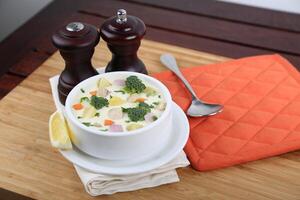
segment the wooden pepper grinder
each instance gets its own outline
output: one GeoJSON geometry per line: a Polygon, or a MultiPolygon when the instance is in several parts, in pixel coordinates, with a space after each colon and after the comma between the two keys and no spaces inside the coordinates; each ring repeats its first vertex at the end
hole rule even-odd
{"type": "Polygon", "coordinates": [[[61,55],[65,61],[65,68],[59,77],[58,90],[60,102],[64,105],[68,94],[78,83],[99,73],[93,68],[91,61],[94,51],[94,47],[99,43],[100,35],[96,27],[91,25],[78,22],[72,22],[67,25],[56,32],[52,37],[52,41],[55,46],[59,49],[61,55]]]}
{"type": "Polygon", "coordinates": [[[104,22],[100,29],[100,34],[103,39],[107,42],[108,47],[112,53],[112,60],[108,64],[105,70],[106,72],[115,71],[132,71],[147,74],[147,71],[143,62],[138,58],[137,53],[139,47],[141,42],[142,37],[145,35],[146,29],[145,25],[142,20],[134,16],[127,15],[125,9],[119,9],[116,16],[110,18],[104,22]]]}

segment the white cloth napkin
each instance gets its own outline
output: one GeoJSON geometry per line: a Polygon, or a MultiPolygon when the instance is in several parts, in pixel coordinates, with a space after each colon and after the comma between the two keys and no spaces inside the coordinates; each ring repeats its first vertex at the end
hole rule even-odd
{"type": "MultiPolygon", "coordinates": [[[[188,166],[190,164],[183,150],[177,157],[168,163],[156,169],[146,172],[137,174],[129,175],[111,175],[94,173],[75,165],[74,166],[78,175],[80,178],[88,194],[95,196],[106,194],[113,194],[119,192],[131,191],[140,189],[145,188],[155,187],[160,185],[169,183],[178,182],[179,180],[177,173],[175,169],[188,166]]],[[[64,106],[60,102],[58,97],[57,88],[58,80],[59,76],[57,75],[50,78],[50,83],[53,97],[57,110],[64,112],[64,106]]]]}
{"type": "Polygon", "coordinates": [[[156,169],[146,172],[137,174],[129,175],[112,175],[98,174],[89,172],[82,168],[75,165],[74,166],[86,190],[90,195],[94,196],[106,194],[113,194],[119,192],[131,191],[140,189],[144,188],[148,188],[179,181],[178,174],[177,176],[176,168],[185,167],[189,165],[189,161],[188,161],[184,152],[182,151],[175,159],[168,163],[156,169]]]}

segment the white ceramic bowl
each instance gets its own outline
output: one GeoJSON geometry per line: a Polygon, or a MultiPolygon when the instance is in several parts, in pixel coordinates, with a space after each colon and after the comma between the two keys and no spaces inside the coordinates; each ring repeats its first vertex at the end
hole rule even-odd
{"type": "Polygon", "coordinates": [[[105,159],[116,160],[127,159],[137,157],[148,157],[160,151],[167,142],[171,134],[172,126],[172,98],[167,88],[159,81],[149,76],[143,74],[132,72],[111,72],[109,73],[105,73],[91,77],[83,81],[74,87],[67,97],[65,106],[66,116],[69,126],[73,133],[72,141],[79,149],[88,154],[95,157],[105,159]],[[160,117],[155,121],[143,128],[127,132],[103,132],[91,129],[82,124],[75,116],[72,110],[72,106],[75,102],[76,97],[80,92],[80,88],[87,88],[91,85],[96,83],[100,78],[104,77],[108,79],[126,78],[131,75],[134,75],[147,82],[160,90],[166,102],[166,108],[160,117]]]}

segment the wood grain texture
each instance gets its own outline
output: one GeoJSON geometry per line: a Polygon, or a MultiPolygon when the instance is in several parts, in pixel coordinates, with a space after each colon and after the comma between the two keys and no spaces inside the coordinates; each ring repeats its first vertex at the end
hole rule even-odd
{"type": "MultiPolygon", "coordinates": [[[[70,199],[74,200],[93,199],[122,199],[126,200],[133,199],[211,199],[264,199],[276,199],[295,200],[300,198],[300,151],[295,152],[246,164],[208,172],[198,172],[188,167],[178,170],[181,182],[162,186],[154,188],[116,194],[111,196],[90,197],[85,191],[72,165],[61,156],[58,151],[50,146],[48,135],[48,118],[55,110],[50,90],[48,79],[62,70],[64,65],[58,53],[55,53],[32,74],[4,98],[0,102],[0,187],[37,199],[62,200],[70,199]]],[[[180,66],[193,66],[209,64],[229,60],[223,57],[151,41],[144,40],[138,53],[150,72],[158,72],[166,69],[159,62],[159,55],[164,52],[171,52],[177,57],[180,66]]],[[[105,44],[102,42],[97,46],[93,62],[95,66],[104,66],[109,61],[111,56],[105,44]]]]}
{"type": "Polygon", "coordinates": [[[33,200],[32,198],[28,197],[26,197],[26,196],[11,192],[11,191],[3,189],[4,188],[0,188],[0,200],[33,200]]]}
{"type": "Polygon", "coordinates": [[[6,74],[1,77],[0,78],[0,97],[4,96],[20,83],[23,79],[24,78],[17,75],[11,74],[6,74]]]}
{"type": "MultiPolygon", "coordinates": [[[[272,54],[275,52],[268,50],[262,49],[246,46],[238,44],[234,44],[229,42],[219,41],[212,39],[200,37],[194,35],[190,35],[178,32],[175,32],[147,24],[147,32],[145,36],[146,39],[153,40],[174,45],[192,49],[211,53],[228,57],[233,58],[239,58],[247,56],[251,56],[265,54],[272,54]]],[[[91,13],[80,11],[80,12],[72,16],[70,20],[75,21],[81,20],[96,26],[103,23],[106,18],[102,16],[91,13]]],[[[296,56],[285,53],[281,53],[281,55],[288,59],[299,71],[300,68],[300,56],[296,56]]]]}
{"type": "Polygon", "coordinates": [[[63,0],[59,1],[54,1],[47,6],[38,13],[31,19],[10,35],[5,40],[0,43],[0,61],[1,65],[0,70],[0,76],[8,71],[11,66],[12,66],[30,53],[40,54],[49,53],[53,53],[55,49],[51,44],[50,38],[53,32],[65,23],[71,15],[77,11],[78,7],[81,7],[84,2],[79,0],[63,0]]]}
{"type": "Polygon", "coordinates": [[[194,49],[234,58],[238,58],[246,56],[277,52],[282,54],[296,66],[300,67],[299,41],[300,27],[299,15],[284,13],[239,5],[207,0],[198,1],[196,0],[166,0],[162,1],[156,0],[126,0],[126,2],[118,0],[104,0],[100,1],[90,0],[83,1],[79,0],[60,0],[53,2],[4,41],[0,45],[1,62],[0,75],[8,72],[20,76],[26,77],[55,51],[50,39],[51,34],[59,27],[73,20],[88,22],[92,21],[94,25],[99,26],[107,18],[115,14],[115,9],[122,7],[126,8],[129,12],[143,19],[147,24],[147,33],[146,38],[175,45],[194,49]]]}
{"type": "Polygon", "coordinates": [[[127,2],[131,2],[138,3],[142,5],[153,6],[153,7],[162,8],[175,11],[180,12],[213,18],[246,24],[283,30],[294,32],[300,32],[300,15],[291,13],[283,12],[276,11],[254,7],[218,1],[204,0],[199,1],[191,0],[178,1],[170,0],[126,0],[127,2]]]}
{"type": "Polygon", "coordinates": [[[115,11],[121,7],[127,10],[128,14],[137,16],[143,20],[146,25],[168,30],[174,32],[179,32],[205,38],[213,39],[219,41],[234,43],[257,48],[285,53],[289,53],[293,55],[300,55],[300,40],[299,38],[300,34],[295,32],[290,32],[251,25],[229,21],[219,19],[215,19],[204,16],[199,16],[182,12],[176,12],[172,10],[166,10],[162,8],[152,7],[116,0],[104,0],[100,1],[96,0],[90,0],[89,3],[82,7],[81,10],[107,17],[115,15],[115,11]]]}

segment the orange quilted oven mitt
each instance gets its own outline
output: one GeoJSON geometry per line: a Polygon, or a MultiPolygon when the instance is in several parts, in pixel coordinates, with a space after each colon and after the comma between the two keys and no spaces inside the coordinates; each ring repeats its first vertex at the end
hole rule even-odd
{"type": "MultiPolygon", "coordinates": [[[[213,103],[219,103],[225,106],[223,112],[211,117],[203,118],[189,118],[190,126],[191,127],[189,139],[184,149],[194,168],[198,170],[209,170],[233,165],[264,158],[300,149],[300,75],[296,69],[287,61],[279,55],[266,55],[239,59],[223,63],[191,68],[186,68],[182,70],[185,76],[192,85],[199,97],[205,101],[213,103]]],[[[169,89],[175,102],[184,110],[188,108],[191,98],[188,92],[176,77],[171,72],[167,71],[162,73],[151,75],[164,83],[169,89]]]]}

